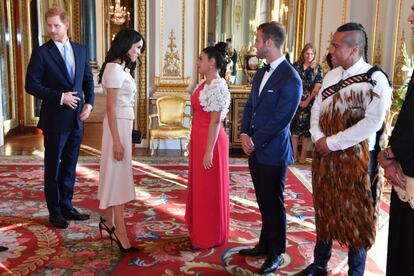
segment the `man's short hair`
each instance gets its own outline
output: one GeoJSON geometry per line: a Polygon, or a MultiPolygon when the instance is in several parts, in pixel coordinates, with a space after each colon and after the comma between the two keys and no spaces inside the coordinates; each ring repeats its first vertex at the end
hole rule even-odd
{"type": "Polygon", "coordinates": [[[227,38],[226,41],[227,42],[228,42],[232,43],[232,39],[231,38],[227,38]]]}
{"type": "Polygon", "coordinates": [[[258,30],[261,30],[263,35],[263,42],[264,42],[269,39],[271,39],[276,47],[279,49],[282,49],[282,47],[285,41],[286,35],[285,27],[280,23],[275,21],[271,21],[273,22],[267,22],[260,25],[259,24],[258,30]]]}
{"type": "Polygon", "coordinates": [[[59,16],[60,20],[64,23],[68,23],[69,19],[68,15],[65,9],[58,7],[55,7],[48,9],[45,14],[45,20],[46,20],[51,17],[59,16]]]}

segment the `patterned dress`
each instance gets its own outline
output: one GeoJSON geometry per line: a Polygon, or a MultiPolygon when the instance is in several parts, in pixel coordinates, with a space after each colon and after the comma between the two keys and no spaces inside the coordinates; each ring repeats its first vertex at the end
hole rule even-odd
{"type": "MultiPolygon", "coordinates": [[[[307,97],[310,96],[316,83],[322,83],[322,70],[320,65],[318,65],[315,71],[311,66],[305,69],[302,63],[295,62],[293,65],[298,72],[302,80],[303,86],[303,92],[301,100],[302,101],[306,100],[307,97]]],[[[293,119],[291,125],[291,131],[292,135],[294,135],[306,137],[310,137],[311,135],[309,131],[310,127],[310,115],[311,109],[314,101],[313,99],[305,109],[299,106],[293,119]]]]}

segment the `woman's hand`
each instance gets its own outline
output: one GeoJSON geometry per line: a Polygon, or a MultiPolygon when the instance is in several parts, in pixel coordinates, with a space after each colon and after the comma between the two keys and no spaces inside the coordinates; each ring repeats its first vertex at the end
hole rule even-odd
{"type": "Polygon", "coordinates": [[[300,102],[300,107],[302,108],[306,108],[309,104],[309,103],[308,99],[305,100],[300,102]]]}
{"type": "Polygon", "coordinates": [[[113,153],[114,159],[118,161],[122,161],[124,156],[124,148],[120,142],[114,142],[113,147],[113,153]]]}
{"type": "Polygon", "coordinates": [[[211,152],[206,152],[203,159],[203,165],[206,170],[211,168],[212,166],[213,157],[213,153],[211,152]]]}
{"type": "Polygon", "coordinates": [[[404,191],[406,188],[406,182],[407,180],[405,176],[399,163],[395,161],[392,164],[384,168],[384,175],[391,184],[399,187],[403,189],[404,191]]]}

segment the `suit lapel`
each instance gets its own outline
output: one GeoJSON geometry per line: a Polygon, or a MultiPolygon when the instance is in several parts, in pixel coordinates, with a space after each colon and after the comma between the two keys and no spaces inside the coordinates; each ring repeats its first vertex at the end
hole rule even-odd
{"type": "MultiPolygon", "coordinates": [[[[270,88],[276,92],[281,84],[280,80],[281,80],[283,76],[283,72],[285,64],[288,61],[284,60],[281,64],[279,64],[275,70],[269,78],[264,86],[262,91],[259,96],[257,100],[257,105],[259,105],[261,101],[262,101],[266,94],[268,89],[270,88]]],[[[260,85],[259,83],[259,87],[258,91],[260,89],[260,85]]]]}
{"type": "Polygon", "coordinates": [[[253,90],[252,88],[253,94],[253,106],[255,107],[257,104],[259,96],[260,89],[260,85],[262,80],[265,73],[265,70],[261,69],[263,70],[259,70],[256,74],[259,74],[257,80],[253,85],[253,90]]]}
{"type": "Polygon", "coordinates": [[[72,80],[71,80],[64,61],[62,56],[57,47],[52,40],[49,40],[49,44],[48,46],[49,52],[52,57],[56,62],[61,70],[66,79],[71,83],[72,83],[72,80]]]}

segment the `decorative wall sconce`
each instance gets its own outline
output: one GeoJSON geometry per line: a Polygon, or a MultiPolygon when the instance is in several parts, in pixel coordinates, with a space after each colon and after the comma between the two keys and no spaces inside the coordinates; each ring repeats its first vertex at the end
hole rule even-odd
{"type": "Polygon", "coordinates": [[[130,12],[126,11],[126,7],[122,6],[121,7],[120,0],[115,0],[115,8],[112,4],[109,8],[109,11],[110,19],[113,23],[117,25],[122,25],[127,19],[129,22],[130,18],[130,12]]]}

